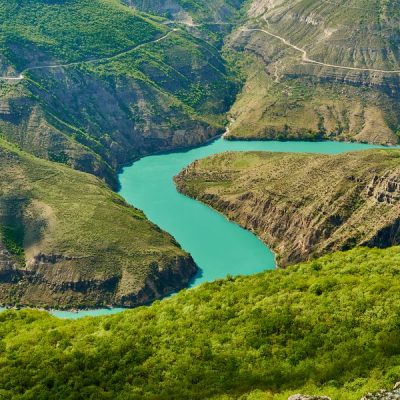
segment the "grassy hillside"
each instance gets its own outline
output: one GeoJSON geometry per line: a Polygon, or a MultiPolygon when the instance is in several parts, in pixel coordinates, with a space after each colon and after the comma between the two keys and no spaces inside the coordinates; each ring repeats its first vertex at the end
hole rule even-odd
{"type": "Polygon", "coordinates": [[[337,155],[295,154],[259,152],[219,154],[193,163],[176,178],[179,190],[210,205],[247,229],[252,230],[278,253],[278,263],[283,266],[308,259],[324,253],[360,246],[385,247],[400,244],[400,183],[399,179],[400,163],[400,150],[371,150],[337,155]]]}
{"type": "Polygon", "coordinates": [[[245,393],[254,392],[248,399],[282,400],[296,392],[323,393],[335,400],[356,400],[370,390],[387,386],[400,379],[399,360],[399,297],[400,249],[374,250],[361,248],[344,253],[338,253],[284,270],[272,271],[250,277],[232,278],[206,284],[145,308],[141,308],[110,317],[72,321],[62,321],[36,311],[11,311],[0,314],[1,325],[0,386],[2,399],[68,398],[125,399],[234,399],[245,393]]]}
{"type": "Polygon", "coordinates": [[[126,204],[124,200],[110,190],[95,177],[71,169],[62,165],[41,160],[20,151],[0,140],[0,304],[62,307],[91,307],[111,304],[129,306],[142,304],[185,286],[196,271],[194,263],[170,236],[149,222],[141,212],[126,204]]]}
{"type": "Polygon", "coordinates": [[[249,11],[249,16],[262,19],[266,22],[264,26],[280,36],[285,36],[292,42],[302,48],[306,46],[309,58],[327,63],[353,67],[392,70],[398,70],[400,62],[398,44],[398,35],[400,31],[400,4],[399,0],[389,1],[365,0],[346,0],[327,1],[323,3],[312,0],[284,0],[271,4],[270,0],[257,0],[252,2],[249,11]]]}
{"type": "Polygon", "coordinates": [[[141,155],[156,151],[199,144],[222,131],[225,113],[233,102],[237,89],[237,82],[218,50],[204,41],[192,36],[183,29],[178,30],[163,24],[163,19],[138,12],[116,0],[20,1],[13,0],[0,5],[0,45],[2,55],[0,59],[0,75],[11,77],[22,73],[25,79],[18,81],[0,80],[0,126],[7,138],[38,157],[64,162],[77,169],[93,173],[116,187],[115,172],[119,167],[141,155]]]}
{"type": "Polygon", "coordinates": [[[319,137],[390,144],[397,143],[400,124],[399,95],[400,80],[399,35],[399,2],[378,2],[374,0],[331,1],[325,2],[303,0],[274,2],[257,0],[250,4],[248,12],[249,21],[244,28],[237,30],[230,40],[230,47],[238,50],[240,59],[244,52],[255,57],[243,69],[248,78],[247,85],[232,111],[233,123],[231,129],[231,138],[261,138],[266,139],[281,138],[285,139],[319,137]]]}
{"type": "Polygon", "coordinates": [[[322,83],[312,76],[295,77],[273,76],[277,70],[266,71],[262,61],[252,57],[243,66],[243,74],[247,77],[245,85],[238,99],[230,111],[232,121],[227,139],[246,140],[250,139],[263,140],[327,140],[354,141],[393,145],[399,142],[399,117],[398,100],[379,90],[342,83],[335,81],[322,83]]]}

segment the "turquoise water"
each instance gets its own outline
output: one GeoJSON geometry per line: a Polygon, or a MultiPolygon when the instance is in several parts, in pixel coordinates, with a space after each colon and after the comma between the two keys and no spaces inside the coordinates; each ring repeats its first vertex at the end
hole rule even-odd
{"type": "Polygon", "coordinates": [[[119,308],[114,308],[112,309],[103,309],[85,310],[76,312],[64,311],[58,311],[56,310],[50,311],[50,315],[51,314],[59,318],[66,319],[76,319],[86,317],[96,317],[116,314],[125,310],[127,309],[119,308]]]}
{"type": "MultiPolygon", "coordinates": [[[[122,308],[116,308],[112,309],[103,309],[85,310],[76,312],[68,311],[59,311],[55,310],[49,311],[49,313],[59,318],[66,319],[75,319],[92,316],[98,317],[99,316],[111,315],[127,310],[122,308]]],[[[0,307],[0,312],[7,309],[0,307]]]]}
{"type": "MultiPolygon", "coordinates": [[[[120,175],[121,189],[120,194],[131,204],[143,210],[150,220],[174,236],[184,249],[192,255],[201,271],[192,284],[194,286],[206,281],[210,281],[230,275],[243,275],[256,273],[275,267],[274,255],[255,235],[239,227],[208,207],[177,192],[172,178],[185,167],[195,160],[226,151],[262,151],[285,152],[300,152],[334,154],[345,152],[380,147],[365,144],[330,142],[298,142],[228,141],[219,139],[207,145],[186,151],[174,152],[146,157],[125,168],[120,175]]],[[[76,312],[53,311],[50,313],[60,318],[75,319],[88,316],[97,316],[115,314],[125,309],[99,309],[76,312]]]]}
{"type": "Polygon", "coordinates": [[[146,157],[125,168],[120,175],[121,189],[120,193],[128,202],[143,210],[150,220],[174,236],[184,249],[191,254],[202,272],[192,284],[195,285],[231,275],[252,274],[276,267],[274,255],[255,235],[239,227],[208,207],[177,192],[172,178],[194,160],[227,151],[250,151],[257,150],[279,152],[291,152],[336,153],[371,148],[375,146],[351,143],[327,142],[284,142],[246,141],[227,141],[219,139],[207,145],[186,151],[174,152],[146,157]]]}

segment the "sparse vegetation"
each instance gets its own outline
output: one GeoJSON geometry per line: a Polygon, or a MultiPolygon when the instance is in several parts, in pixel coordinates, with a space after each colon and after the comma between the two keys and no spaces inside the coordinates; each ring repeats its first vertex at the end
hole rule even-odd
{"type": "Polygon", "coordinates": [[[244,227],[254,232],[278,254],[278,265],[284,266],[337,250],[344,250],[359,246],[374,246],[385,247],[400,244],[399,223],[400,210],[399,151],[385,149],[330,155],[254,152],[223,153],[194,162],[175,178],[180,191],[213,207],[244,227]]]}

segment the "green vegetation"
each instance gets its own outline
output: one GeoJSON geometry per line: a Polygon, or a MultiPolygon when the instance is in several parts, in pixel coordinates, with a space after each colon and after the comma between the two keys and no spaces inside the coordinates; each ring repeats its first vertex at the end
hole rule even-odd
{"type": "Polygon", "coordinates": [[[70,0],[56,1],[32,0],[14,1],[4,1],[0,7],[1,33],[0,39],[5,52],[20,70],[31,65],[32,59],[37,53],[40,57],[35,64],[40,66],[40,61],[56,60],[61,63],[86,60],[111,56],[134,47],[142,43],[151,41],[162,35],[166,30],[126,7],[121,6],[117,0],[70,0]],[[9,45],[21,47],[36,46],[28,52],[18,52],[19,57],[14,59],[14,52],[10,51],[9,45]]]}
{"type": "Polygon", "coordinates": [[[132,9],[117,0],[11,1],[0,6],[0,44],[3,56],[0,60],[0,76],[17,76],[21,71],[26,78],[20,82],[0,81],[0,127],[7,140],[20,145],[24,150],[42,158],[64,163],[76,169],[91,173],[105,180],[112,188],[117,188],[116,175],[118,168],[140,156],[156,151],[199,144],[223,131],[225,113],[234,101],[238,88],[238,82],[217,48],[202,39],[194,37],[183,28],[178,30],[164,24],[165,20],[132,9]]]}
{"type": "Polygon", "coordinates": [[[51,398],[76,399],[230,399],[255,390],[249,399],[282,400],[295,392],[323,393],[337,400],[359,399],[365,392],[390,385],[400,378],[399,298],[400,248],[383,250],[359,248],[345,253],[338,253],[284,270],[271,271],[250,277],[230,278],[202,285],[198,288],[182,292],[170,299],[110,317],[69,321],[62,321],[36,311],[10,311],[0,314],[1,356],[0,392],[3,399],[28,399],[51,398]]]}
{"type": "Polygon", "coordinates": [[[163,94],[168,95],[175,104],[190,114],[219,115],[221,110],[225,110],[235,101],[235,80],[232,72],[228,70],[215,48],[199,40],[192,37],[183,31],[178,31],[170,34],[167,40],[145,45],[140,48],[94,66],[87,66],[88,70],[106,77],[119,76],[125,76],[142,80],[163,94]],[[207,60],[200,71],[196,71],[192,66],[200,59],[207,60]],[[219,93],[225,93],[225,97],[220,97],[219,93]]]}
{"type": "Polygon", "coordinates": [[[186,21],[190,18],[197,23],[212,22],[222,22],[235,21],[242,15],[242,7],[248,0],[204,0],[200,1],[192,0],[156,1],[150,0],[122,0],[127,4],[135,7],[140,10],[154,14],[162,15],[170,19],[175,19],[179,21],[186,21]]]}
{"type": "MultiPolygon", "coordinates": [[[[224,130],[226,112],[232,107],[243,77],[247,83],[231,111],[230,138],[353,140],[392,144],[399,142],[399,77],[363,68],[399,70],[399,1],[362,0],[321,2],[310,0],[288,1],[196,0],[7,0],[0,4],[0,76],[25,76],[21,81],[0,80],[0,304],[57,308],[143,305],[186,286],[197,270],[193,261],[167,233],[161,231],[95,176],[117,188],[116,172],[123,164],[155,151],[200,144],[224,130]],[[334,65],[356,67],[359,71],[307,63],[299,50],[264,32],[238,30],[240,24],[266,29],[307,50],[307,57],[334,65]],[[224,50],[221,44],[233,28],[224,50]]],[[[321,393],[338,400],[355,400],[368,391],[389,386],[400,379],[400,248],[375,249],[356,246],[387,247],[399,243],[399,151],[373,151],[335,156],[276,154],[226,154],[196,162],[177,179],[181,189],[213,206],[257,234],[275,249],[283,265],[354,247],[351,251],[332,254],[303,264],[250,277],[229,278],[184,291],[167,300],[105,318],[63,321],[33,309],[0,313],[0,399],[143,399],[284,400],[295,392],[321,393]]]]}
{"type": "Polygon", "coordinates": [[[400,123],[399,115],[398,100],[374,88],[353,86],[335,81],[321,82],[313,76],[286,76],[279,65],[275,66],[271,65],[266,72],[263,62],[253,57],[248,57],[241,62],[242,73],[246,78],[246,84],[230,111],[232,122],[227,139],[246,140],[323,140],[355,141],[394,145],[400,140],[395,132],[400,123]]]}
{"type": "Polygon", "coordinates": [[[5,247],[12,255],[19,256],[23,259],[24,254],[23,241],[23,230],[19,227],[12,226],[8,226],[2,225],[4,226],[0,226],[0,241],[3,242],[5,247]]]}
{"type": "Polygon", "coordinates": [[[196,271],[193,261],[176,243],[173,238],[149,222],[141,211],[127,205],[123,199],[109,189],[95,177],[71,169],[62,165],[41,160],[20,151],[1,140],[0,145],[0,167],[1,171],[0,194],[0,248],[4,248],[13,256],[17,257],[19,268],[15,271],[8,271],[7,257],[4,265],[4,253],[0,260],[0,275],[7,274],[9,279],[0,280],[0,303],[59,307],[85,307],[112,304],[130,306],[145,303],[164,294],[185,286],[196,271]],[[31,279],[25,279],[26,274],[31,275],[31,279]]]}

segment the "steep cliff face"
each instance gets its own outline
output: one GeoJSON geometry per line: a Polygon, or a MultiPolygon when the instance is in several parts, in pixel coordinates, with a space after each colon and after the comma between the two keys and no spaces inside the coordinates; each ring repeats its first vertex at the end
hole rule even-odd
{"type": "Polygon", "coordinates": [[[322,3],[315,1],[263,1],[257,0],[252,2],[248,11],[249,22],[231,36],[230,47],[251,55],[253,59],[243,70],[248,77],[246,86],[237,104],[232,111],[233,122],[231,129],[231,138],[251,137],[267,139],[280,138],[307,138],[315,136],[379,143],[397,143],[399,139],[396,133],[400,127],[399,112],[400,63],[398,50],[400,18],[398,1],[377,4],[373,1],[330,1],[322,3]]]}
{"type": "Polygon", "coordinates": [[[233,103],[238,85],[218,50],[206,42],[191,35],[184,30],[165,25],[163,19],[142,14],[114,1],[71,0],[67,2],[10,2],[0,7],[2,29],[0,44],[4,54],[0,60],[2,75],[0,82],[0,128],[7,139],[39,157],[65,163],[77,169],[92,173],[116,187],[115,171],[122,165],[150,152],[200,144],[223,131],[224,114],[233,103]],[[19,80],[4,79],[21,76],[19,80]],[[57,30],[57,23],[64,28],[57,30]]]}
{"type": "MultiPolygon", "coordinates": [[[[48,307],[62,309],[112,306],[119,307],[133,307],[146,304],[161,298],[187,286],[190,281],[197,272],[197,268],[190,256],[178,255],[174,257],[163,257],[140,267],[143,270],[135,270],[135,262],[131,261],[132,271],[121,270],[119,264],[115,265],[116,273],[97,273],[93,260],[83,256],[65,256],[58,254],[45,254],[39,253],[24,266],[7,262],[7,255],[0,253],[0,304],[8,306],[19,306],[48,307]],[[86,269],[88,263],[92,264],[93,270],[90,276],[81,273],[80,269],[86,269]]],[[[97,260],[96,267],[102,269],[102,260],[97,260]]],[[[137,260],[138,265],[144,262],[137,260]]]]}
{"type": "Polygon", "coordinates": [[[348,249],[357,246],[386,247],[400,243],[400,151],[375,150],[333,156],[266,153],[227,153],[196,162],[180,173],[176,178],[178,189],[188,195],[207,203],[244,227],[254,232],[277,252],[279,265],[284,266],[336,250],[348,249]]]}
{"type": "Polygon", "coordinates": [[[180,248],[173,238],[149,222],[141,212],[129,206],[95,177],[76,171],[64,166],[39,159],[22,152],[0,140],[0,304],[15,305],[49,306],[58,308],[91,307],[110,305],[130,307],[143,304],[185,287],[198,270],[191,257],[180,248]]]}

